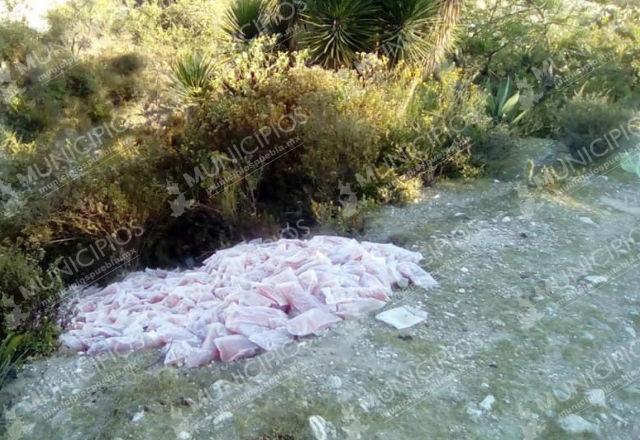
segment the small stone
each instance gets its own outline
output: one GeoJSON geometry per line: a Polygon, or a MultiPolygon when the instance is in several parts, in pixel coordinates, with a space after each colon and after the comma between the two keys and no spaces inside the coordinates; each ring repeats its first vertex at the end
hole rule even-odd
{"type": "Polygon", "coordinates": [[[191,438],[191,434],[185,431],[181,431],[178,435],[178,439],[181,440],[188,440],[191,438]]]}
{"type": "Polygon", "coordinates": [[[598,433],[598,427],[592,423],[577,415],[572,414],[565,417],[560,420],[560,427],[565,431],[572,434],[598,433]]]}
{"type": "Polygon", "coordinates": [[[592,334],[588,332],[585,332],[583,335],[583,339],[585,339],[589,341],[593,341],[595,340],[595,336],[592,334]]]}
{"type": "Polygon", "coordinates": [[[342,381],[340,377],[336,376],[329,376],[328,381],[330,386],[335,389],[338,389],[342,387],[342,381]]]}
{"type": "Polygon", "coordinates": [[[487,411],[491,411],[492,409],[493,404],[495,403],[495,399],[493,395],[487,395],[482,401],[479,405],[483,410],[487,411]]]}
{"type": "Polygon", "coordinates": [[[144,411],[140,411],[135,414],[134,415],[131,420],[134,423],[136,423],[141,420],[144,416],[144,411]]]}
{"type": "Polygon", "coordinates": [[[629,386],[624,388],[625,391],[631,394],[640,395],[640,388],[632,386],[629,386]]]}
{"type": "Polygon", "coordinates": [[[601,389],[591,389],[586,392],[587,399],[591,405],[602,407],[606,407],[607,405],[606,400],[606,396],[605,392],[601,389]]]}
{"type": "Polygon", "coordinates": [[[333,440],[337,438],[337,432],[335,428],[332,424],[328,422],[322,417],[318,415],[314,415],[309,418],[309,424],[312,435],[315,440],[333,440]]]}
{"type": "Polygon", "coordinates": [[[593,285],[603,284],[604,283],[608,282],[608,278],[604,276],[595,275],[585,276],[584,280],[593,285]]]}
{"type": "Polygon", "coordinates": [[[579,220],[583,223],[593,226],[599,226],[594,221],[587,217],[579,217],[579,220]]]}
{"type": "Polygon", "coordinates": [[[221,398],[230,393],[233,387],[231,383],[225,380],[220,379],[215,382],[211,387],[212,394],[217,398],[221,398]]]}
{"type": "Polygon", "coordinates": [[[469,416],[474,420],[475,420],[479,419],[482,415],[482,411],[476,408],[474,403],[473,405],[468,406],[466,411],[469,416]]]}
{"type": "Polygon", "coordinates": [[[509,223],[513,220],[508,216],[506,216],[502,218],[502,223],[509,223]]]}
{"type": "Polygon", "coordinates": [[[611,413],[612,418],[613,418],[623,425],[628,425],[629,422],[624,419],[618,415],[614,413],[611,413]]]}
{"type": "Polygon", "coordinates": [[[632,337],[635,338],[637,337],[637,333],[636,333],[635,329],[634,329],[630,326],[625,326],[624,328],[627,333],[632,337]]]}
{"type": "Polygon", "coordinates": [[[460,271],[464,273],[468,273],[469,271],[469,269],[465,267],[461,267],[460,270],[460,271]]]}
{"type": "Polygon", "coordinates": [[[233,418],[233,414],[229,411],[225,411],[220,414],[214,419],[213,424],[218,425],[224,422],[233,418]]]}

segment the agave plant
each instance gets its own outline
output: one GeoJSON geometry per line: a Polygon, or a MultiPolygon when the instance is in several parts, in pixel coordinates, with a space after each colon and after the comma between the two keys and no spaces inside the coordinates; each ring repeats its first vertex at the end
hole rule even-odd
{"type": "Polygon", "coordinates": [[[269,22],[269,3],[265,0],[235,0],[227,11],[223,23],[223,30],[235,38],[246,42],[251,40],[267,31],[269,22]]]}
{"type": "Polygon", "coordinates": [[[496,123],[503,122],[510,124],[516,124],[522,119],[527,112],[526,110],[517,113],[517,108],[520,98],[519,90],[512,93],[511,79],[507,77],[507,80],[500,84],[495,91],[488,81],[486,87],[488,92],[487,107],[488,111],[496,123]]]}
{"type": "Polygon", "coordinates": [[[394,64],[403,59],[413,62],[423,62],[432,50],[431,33],[434,27],[437,10],[437,3],[433,0],[382,0],[382,29],[380,45],[382,51],[394,64]]]}
{"type": "Polygon", "coordinates": [[[173,66],[173,80],[174,86],[180,96],[187,100],[200,98],[207,90],[213,75],[214,70],[214,66],[211,60],[205,56],[198,54],[189,54],[179,59],[173,66]]]}
{"type": "Polygon", "coordinates": [[[377,16],[380,8],[371,0],[309,0],[302,14],[304,29],[301,39],[301,44],[310,50],[313,61],[329,68],[336,68],[343,65],[349,65],[354,59],[357,52],[367,52],[373,50],[375,38],[379,29],[379,20],[377,16]]]}

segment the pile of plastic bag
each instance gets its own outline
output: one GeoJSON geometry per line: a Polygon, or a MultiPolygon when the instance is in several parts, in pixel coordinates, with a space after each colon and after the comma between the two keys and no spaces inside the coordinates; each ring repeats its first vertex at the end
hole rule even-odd
{"type": "Polygon", "coordinates": [[[378,310],[386,304],[392,294],[392,286],[406,287],[410,282],[424,288],[435,287],[436,281],[417,264],[423,255],[388,244],[379,244],[332,236],[317,236],[309,240],[281,240],[269,243],[245,243],[217,252],[196,269],[183,271],[147,270],[130,274],[124,280],[92,293],[86,292],[74,307],[74,317],[60,341],[68,348],[91,355],[107,351],[122,353],[153,348],[165,349],[165,365],[199,366],[214,361],[227,362],[254,355],[263,350],[276,350],[298,338],[317,333],[345,319],[378,310]]]}

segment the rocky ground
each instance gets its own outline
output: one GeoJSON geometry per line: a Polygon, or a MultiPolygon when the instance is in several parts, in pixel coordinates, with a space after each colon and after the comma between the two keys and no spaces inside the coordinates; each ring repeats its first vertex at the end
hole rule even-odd
{"type": "MultiPolygon", "coordinates": [[[[320,337],[245,361],[190,370],[163,368],[158,352],[98,360],[61,354],[27,365],[2,392],[7,429],[4,439],[21,439],[319,439],[570,439],[575,438],[640,439],[640,292],[640,177],[613,164],[583,180],[569,179],[552,190],[532,188],[519,172],[511,172],[472,181],[445,181],[425,191],[420,201],[403,207],[386,207],[368,218],[362,239],[394,243],[425,254],[425,267],[440,281],[440,288],[427,292],[415,288],[399,291],[387,309],[404,304],[427,310],[430,316],[424,323],[399,331],[370,316],[342,323],[320,337]]],[[[524,151],[543,151],[550,144],[530,139],[524,151]]]]}

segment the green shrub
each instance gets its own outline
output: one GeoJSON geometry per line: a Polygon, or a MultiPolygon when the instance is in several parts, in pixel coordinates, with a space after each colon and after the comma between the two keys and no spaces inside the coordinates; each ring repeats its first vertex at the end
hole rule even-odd
{"type": "Polygon", "coordinates": [[[470,71],[477,71],[479,80],[495,83],[511,77],[520,95],[520,102],[527,114],[514,129],[514,134],[548,137],[554,135],[556,114],[573,95],[581,91],[588,94],[607,94],[613,102],[632,103],[640,85],[640,53],[637,41],[640,36],[640,9],[637,5],[606,2],[576,3],[565,0],[536,0],[528,2],[503,2],[490,0],[466,5],[466,32],[462,33],[458,61],[470,71]]]}
{"type": "Polygon", "coordinates": [[[372,81],[365,86],[356,72],[344,69],[336,72],[306,66],[304,54],[299,54],[292,60],[288,55],[270,51],[276,40],[259,38],[252,42],[246,52],[240,54],[222,71],[213,76],[212,89],[191,114],[181,149],[183,158],[194,158],[191,162],[181,163],[175,174],[179,182],[185,170],[193,174],[193,169],[202,163],[211,163],[214,156],[227,165],[219,176],[198,182],[193,197],[212,206],[226,206],[225,212],[232,206],[240,212],[246,202],[248,212],[253,212],[262,199],[285,203],[291,192],[302,198],[304,186],[316,188],[310,196],[331,199],[337,190],[339,180],[354,180],[356,173],[363,173],[367,165],[379,161],[388,133],[396,122],[404,98],[403,83],[383,79],[377,85],[372,81]],[[239,166],[246,165],[260,156],[283,146],[288,152],[255,172],[250,179],[240,179],[241,183],[218,193],[214,199],[207,198],[206,189],[239,166]],[[231,147],[241,145],[247,151],[256,151],[251,155],[234,155],[231,147]],[[268,132],[268,136],[261,140],[260,134],[268,132]]]}
{"type": "Polygon", "coordinates": [[[439,78],[424,82],[419,87],[408,111],[409,115],[405,124],[397,124],[391,132],[391,147],[386,151],[387,157],[386,163],[398,174],[421,178],[428,183],[442,173],[456,174],[471,171],[471,147],[481,144],[486,131],[491,127],[491,119],[484,111],[488,94],[483,88],[473,83],[461,69],[449,69],[440,73],[439,78]]]}
{"type": "Polygon", "coordinates": [[[25,63],[27,59],[28,55],[32,54],[41,48],[41,37],[38,32],[28,26],[26,23],[17,21],[8,21],[0,20],[0,60],[14,63],[16,62],[25,63]]]}
{"type": "MultiPolygon", "coordinates": [[[[633,112],[619,104],[612,103],[610,98],[602,95],[577,95],[569,101],[565,107],[559,111],[556,124],[559,135],[573,154],[577,154],[580,150],[589,148],[593,142],[608,135],[609,131],[626,125],[633,116],[633,112]]],[[[602,146],[596,149],[601,150],[602,146]]]]}
{"type": "Polygon", "coordinates": [[[85,98],[97,92],[98,88],[98,85],[94,74],[87,65],[79,65],[67,71],[65,75],[66,87],[67,90],[70,95],[76,97],[85,98]]]}
{"type": "Polygon", "coordinates": [[[45,271],[39,266],[42,255],[35,257],[26,255],[15,248],[2,245],[0,249],[0,339],[5,339],[8,335],[19,334],[27,335],[20,345],[42,351],[48,351],[55,347],[55,338],[50,331],[55,325],[55,319],[58,306],[57,296],[62,286],[58,273],[54,270],[45,271]]]}
{"type": "Polygon", "coordinates": [[[110,66],[113,71],[117,74],[125,76],[131,75],[137,72],[144,67],[145,63],[143,58],[139,54],[135,53],[127,53],[115,57],[110,60],[110,66]]]}

